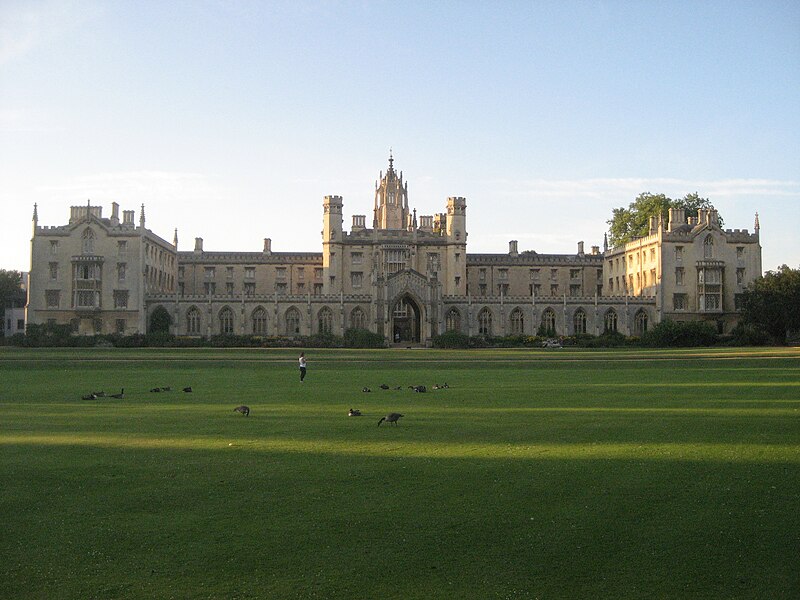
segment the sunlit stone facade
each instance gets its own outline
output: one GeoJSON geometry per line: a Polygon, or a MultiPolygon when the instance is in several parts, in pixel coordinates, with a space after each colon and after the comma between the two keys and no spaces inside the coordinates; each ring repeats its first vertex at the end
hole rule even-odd
{"type": "Polygon", "coordinates": [[[619,248],[592,246],[587,253],[580,241],[575,254],[547,254],[518,250],[517,241],[510,241],[507,254],[467,254],[466,199],[449,197],[441,214],[419,216],[409,207],[408,188],[390,156],[388,171],[380,173],[370,223],[365,215],[354,215],[349,231],[343,228],[343,199],[337,195],[323,198],[322,252],[273,252],[269,238],[260,251],[205,251],[202,238],[196,238],[193,250],[178,250],[177,229],[172,244],[145,228],[144,205],[136,226],[133,211],[124,211],[120,221],[118,204],[113,203],[111,218],[103,218],[101,206],[73,206],[68,225],[41,227],[35,209],[28,316],[30,323],[70,323],[77,333],[146,333],[154,310],[168,312],[173,333],[183,336],[238,334],[291,337],[323,333],[342,335],[348,328],[363,328],[382,334],[389,343],[426,345],[436,335],[452,328],[473,336],[600,334],[608,330],[636,336],[664,318],[713,321],[721,331],[729,331],[736,321],[739,294],[761,271],[760,231],[722,230],[715,211],[702,211],[697,218],[687,220],[682,211],[672,210],[667,224],[653,219],[649,235],[619,248]]]}

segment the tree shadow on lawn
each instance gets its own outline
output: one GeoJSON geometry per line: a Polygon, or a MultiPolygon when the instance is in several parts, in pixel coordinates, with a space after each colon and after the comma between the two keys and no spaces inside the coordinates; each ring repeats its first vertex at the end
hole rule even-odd
{"type": "Polygon", "coordinates": [[[386,448],[382,456],[258,450],[245,447],[193,450],[21,445],[5,448],[2,464],[4,506],[15,518],[7,521],[0,547],[0,595],[9,598],[123,596],[127,597],[436,598],[545,597],[791,597],[799,580],[792,557],[800,534],[797,510],[800,470],[797,464],[631,459],[513,459],[481,456],[458,458],[405,456],[402,448],[386,448]]]}

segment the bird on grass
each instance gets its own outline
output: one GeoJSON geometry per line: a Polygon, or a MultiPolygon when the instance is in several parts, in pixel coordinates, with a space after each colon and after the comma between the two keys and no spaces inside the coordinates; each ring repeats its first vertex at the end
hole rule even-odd
{"type": "Polygon", "coordinates": [[[124,398],[124,388],[122,388],[120,393],[116,394],[111,394],[110,398],[111,397],[116,399],[120,399],[124,398]]]}
{"type": "Polygon", "coordinates": [[[348,416],[362,416],[362,414],[360,410],[358,409],[349,408],[348,416]]]}
{"type": "Polygon", "coordinates": [[[378,426],[385,421],[388,423],[394,423],[396,426],[399,419],[405,415],[397,413],[391,413],[381,418],[378,422],[378,426]]]}
{"type": "Polygon", "coordinates": [[[233,409],[234,412],[238,412],[244,415],[245,416],[249,416],[249,414],[250,410],[248,406],[242,405],[233,409]]]}
{"type": "Polygon", "coordinates": [[[189,393],[193,391],[191,387],[184,387],[183,390],[183,392],[185,392],[189,393]]]}
{"type": "Polygon", "coordinates": [[[363,387],[362,390],[362,392],[371,392],[371,389],[368,387],[363,387]]]}
{"type": "Polygon", "coordinates": [[[93,400],[97,398],[98,397],[95,393],[92,393],[84,395],[80,398],[83,400],[93,400]]]}
{"type": "Polygon", "coordinates": [[[386,384],[382,384],[381,383],[380,388],[384,390],[388,390],[389,388],[390,387],[386,384]]]}

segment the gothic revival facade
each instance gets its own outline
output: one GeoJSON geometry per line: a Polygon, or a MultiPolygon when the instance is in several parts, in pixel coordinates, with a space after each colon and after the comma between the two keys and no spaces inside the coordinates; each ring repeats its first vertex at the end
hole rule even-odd
{"type": "Polygon", "coordinates": [[[466,199],[449,197],[443,213],[419,217],[409,207],[408,188],[390,156],[388,169],[376,183],[371,228],[364,215],[353,215],[350,231],[343,229],[343,199],[337,195],[323,198],[322,252],[273,252],[268,238],[261,252],[205,252],[202,238],[196,238],[194,251],[178,251],[177,231],[171,244],[146,228],[143,205],[136,226],[133,211],[124,211],[120,222],[118,204],[112,204],[111,218],[103,218],[101,206],[73,206],[68,225],[40,227],[35,207],[27,320],[32,323],[70,323],[76,333],[144,333],[155,310],[170,315],[171,331],[180,337],[236,334],[289,337],[322,333],[343,334],[348,328],[364,328],[383,335],[388,343],[429,344],[432,337],[448,330],[486,336],[600,334],[608,330],[637,336],[662,319],[713,321],[722,332],[736,324],[739,295],[746,285],[762,273],[758,221],[754,232],[721,229],[715,210],[701,211],[697,218],[687,218],[680,209],[671,211],[667,224],[653,218],[649,235],[618,248],[592,246],[588,253],[579,241],[576,254],[544,254],[519,250],[514,240],[505,254],[467,254],[466,199]]]}

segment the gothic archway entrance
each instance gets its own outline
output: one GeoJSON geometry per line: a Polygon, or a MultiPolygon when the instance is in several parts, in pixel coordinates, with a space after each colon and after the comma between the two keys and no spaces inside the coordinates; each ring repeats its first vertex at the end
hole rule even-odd
{"type": "Polygon", "coordinates": [[[392,308],[391,314],[392,324],[392,341],[396,343],[420,343],[420,334],[421,312],[419,307],[412,297],[407,294],[398,299],[392,308]]]}

